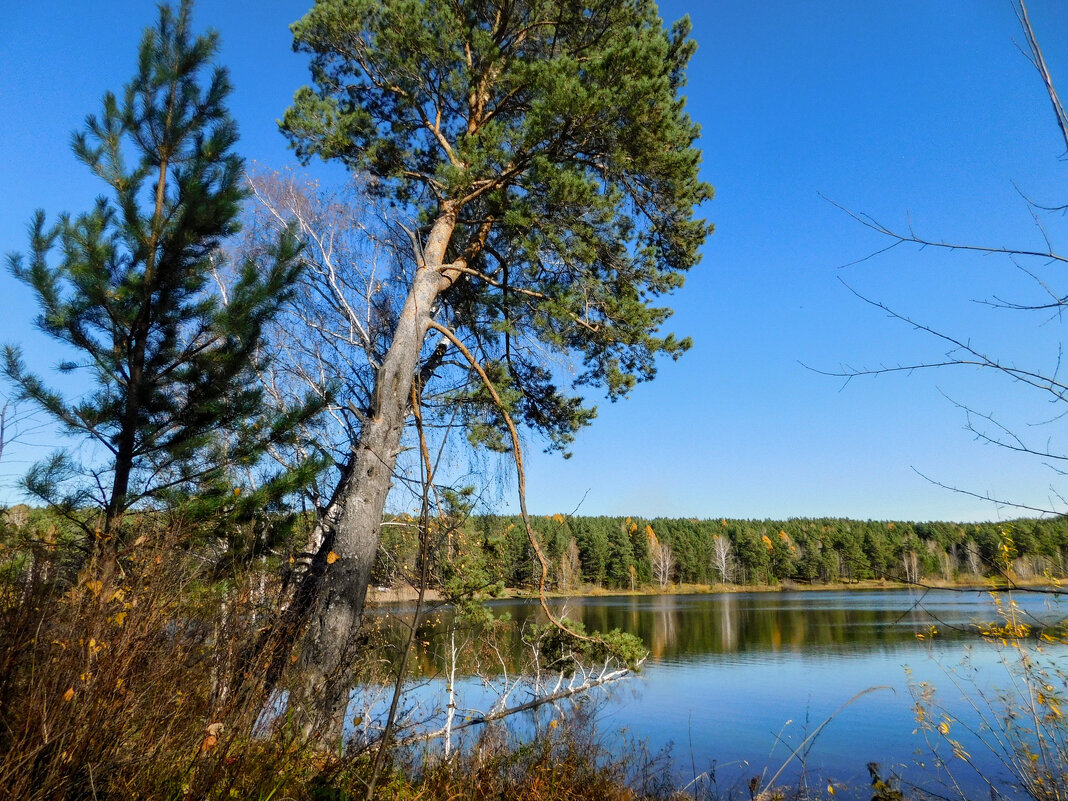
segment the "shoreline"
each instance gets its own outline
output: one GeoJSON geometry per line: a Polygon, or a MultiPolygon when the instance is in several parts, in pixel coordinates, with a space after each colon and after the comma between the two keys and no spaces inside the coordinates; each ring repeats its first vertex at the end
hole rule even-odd
{"type": "MultiPolygon", "coordinates": [[[[918,584],[892,580],[864,580],[853,582],[813,583],[784,582],[778,585],[696,584],[679,584],[664,588],[645,587],[632,590],[598,587],[589,584],[570,591],[555,590],[544,592],[547,598],[651,597],[656,596],[796,592],[823,592],[846,591],[866,592],[882,590],[947,590],[1001,592],[1060,587],[1055,581],[1018,580],[1011,586],[1000,580],[969,576],[969,580],[953,581],[938,580],[918,584]]],[[[415,601],[418,595],[417,589],[409,586],[398,586],[381,590],[372,586],[368,589],[367,604],[383,604],[415,601]]],[[[535,600],[541,596],[537,591],[524,588],[507,588],[498,596],[487,596],[484,600],[535,600]]],[[[427,602],[443,601],[440,591],[429,587],[424,595],[427,602]]]]}

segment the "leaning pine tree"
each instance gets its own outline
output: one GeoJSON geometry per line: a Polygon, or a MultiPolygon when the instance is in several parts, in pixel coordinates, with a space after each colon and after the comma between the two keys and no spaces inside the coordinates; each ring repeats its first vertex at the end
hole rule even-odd
{"type": "Polygon", "coordinates": [[[94,501],[101,509],[100,522],[86,527],[98,537],[96,551],[111,559],[121,551],[124,515],[135,503],[149,506],[181,497],[202,514],[228,512],[282,495],[302,479],[300,471],[260,483],[258,491],[237,499],[233,471],[255,469],[268,446],[290,436],[297,418],[311,411],[306,407],[288,414],[265,415],[256,376],[263,327],[286,300],[299,269],[299,245],[286,231],[263,253],[240,264],[224,298],[213,287],[221,265],[220,242],[235,232],[243,197],[243,161],[231,151],[238,135],[224,103],[231,89],[225,69],[216,68],[200,83],[217,49],[216,35],[190,36],[191,2],[185,1],[177,13],[162,5],[158,25],[146,31],[140,49],[137,73],[120,98],[108,92],[101,116],[88,116],[85,130],[73,136],[73,153],[110,187],[111,197],[101,197],[91,211],[48,225],[43,211],[33,217],[29,256],[11,255],[9,265],[15,276],[33,287],[39,303],[38,328],[82,354],[59,369],[84,373],[94,389],[70,401],[27,369],[19,349],[7,346],[3,369],[20,394],[47,412],[69,435],[88,438],[102,448],[107,458],[99,466],[79,467],[61,453],[34,467],[23,482],[27,491],[46,501],[81,510],[94,501]]]}
{"type": "Polygon", "coordinates": [[[300,157],[335,160],[364,175],[408,219],[413,253],[384,350],[373,355],[374,384],[364,407],[352,410],[358,435],[324,519],[324,538],[296,608],[306,607],[303,658],[306,698],[316,708],[322,733],[340,731],[357,632],[379,539],[382,514],[413,401],[439,378],[452,405],[465,411],[471,438],[505,451],[518,445],[513,421],[547,436],[550,447],[564,449],[595,413],[577,392],[584,386],[602,387],[613,400],[654,375],[657,356],[679,357],[690,341],[659,333],[671,311],[656,301],[681,286],[711,228],[694,212],[713,192],[699,177],[698,127],[688,118],[680,92],[694,47],[687,19],[666,30],[652,0],[321,0],[293,27],[296,49],[310,54],[313,85],[299,90],[281,125],[300,157]],[[574,365],[573,379],[561,387],[561,361],[574,365]]]}

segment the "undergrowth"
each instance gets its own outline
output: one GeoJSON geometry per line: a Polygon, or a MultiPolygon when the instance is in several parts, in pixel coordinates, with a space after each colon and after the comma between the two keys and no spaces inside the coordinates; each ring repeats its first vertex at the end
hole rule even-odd
{"type": "MultiPolygon", "coordinates": [[[[262,714],[268,695],[255,654],[279,601],[279,585],[251,568],[220,580],[204,569],[204,559],[175,530],[145,531],[127,548],[111,578],[78,545],[35,530],[6,526],[0,539],[0,798],[40,800],[177,799],[308,799],[330,801],[364,798],[371,768],[367,749],[350,748],[344,755],[312,749],[284,716],[265,727],[262,714]]],[[[499,727],[489,727],[471,746],[447,760],[397,747],[374,797],[382,799],[530,799],[633,799],[666,797],[670,792],[665,772],[637,752],[621,755],[602,747],[590,727],[571,721],[555,722],[534,742],[510,741],[499,727]]]]}

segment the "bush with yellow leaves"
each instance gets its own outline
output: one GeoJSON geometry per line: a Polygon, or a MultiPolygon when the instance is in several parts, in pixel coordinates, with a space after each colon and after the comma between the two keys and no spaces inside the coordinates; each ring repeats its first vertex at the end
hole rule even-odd
{"type": "MultiPolygon", "coordinates": [[[[1064,714],[1068,684],[1068,664],[1064,663],[1068,634],[1065,621],[1051,626],[1026,615],[1014,598],[1012,593],[992,593],[998,619],[976,624],[987,648],[995,650],[1001,673],[997,681],[999,688],[992,692],[979,682],[991,678],[988,670],[946,669],[947,677],[964,694],[972,714],[969,720],[949,712],[940,702],[935,688],[925,681],[912,685],[917,730],[925,737],[947,787],[962,798],[966,797],[958,781],[961,769],[976,772],[989,789],[991,797],[1032,799],[1036,801],[1068,801],[1068,721],[1064,714]],[[998,776],[977,767],[979,763],[997,765],[998,776]],[[974,760],[972,750],[987,750],[990,759],[974,760]]],[[[1015,553],[1011,537],[1005,533],[999,551],[1003,575],[1009,576],[1015,553]]],[[[1048,593],[1052,604],[1061,603],[1060,591],[1055,585],[1045,590],[1028,590],[1048,593]]],[[[933,630],[922,636],[929,638],[938,633],[933,630]]]]}

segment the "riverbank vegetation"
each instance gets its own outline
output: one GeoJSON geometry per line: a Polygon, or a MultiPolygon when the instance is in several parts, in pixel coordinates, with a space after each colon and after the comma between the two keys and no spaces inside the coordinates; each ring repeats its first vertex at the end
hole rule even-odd
{"type": "MultiPolygon", "coordinates": [[[[275,564],[252,560],[233,567],[220,578],[207,551],[189,547],[194,533],[173,524],[152,530],[145,524],[121,558],[121,578],[105,586],[78,543],[47,514],[31,514],[16,526],[9,511],[3,524],[0,548],[0,797],[15,799],[344,799],[365,797],[375,769],[371,757],[378,738],[353,743],[343,754],[310,746],[290,715],[264,719],[264,672],[253,656],[282,591],[275,564]]],[[[605,750],[591,726],[557,716],[534,743],[518,743],[500,726],[486,725],[471,747],[444,760],[436,745],[389,749],[374,799],[629,799],[666,797],[670,790],[663,764],[605,750]]],[[[388,681],[396,653],[372,635],[365,639],[357,680],[379,686],[388,681]]]]}

